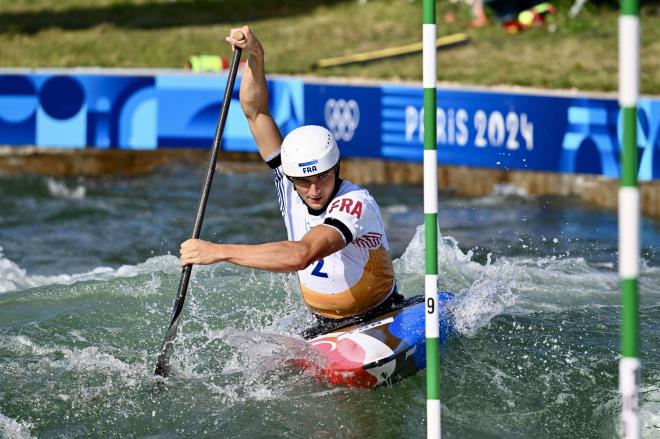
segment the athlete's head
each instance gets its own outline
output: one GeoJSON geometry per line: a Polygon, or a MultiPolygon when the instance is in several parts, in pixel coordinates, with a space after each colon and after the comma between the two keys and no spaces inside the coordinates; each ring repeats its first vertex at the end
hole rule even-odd
{"type": "Polygon", "coordinates": [[[307,125],[295,129],[285,137],[281,147],[281,158],[283,172],[293,183],[302,200],[311,208],[316,210],[325,208],[334,194],[338,182],[340,153],[336,142],[330,131],[321,126],[307,125]]]}

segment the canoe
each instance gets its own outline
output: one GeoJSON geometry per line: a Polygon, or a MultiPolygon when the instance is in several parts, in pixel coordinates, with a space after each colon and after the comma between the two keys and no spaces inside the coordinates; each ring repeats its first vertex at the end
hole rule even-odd
{"type": "MultiPolygon", "coordinates": [[[[306,358],[295,359],[291,362],[297,366],[313,373],[317,379],[335,386],[365,388],[371,388],[386,383],[394,382],[425,368],[426,364],[425,333],[425,305],[423,295],[407,299],[403,307],[349,326],[343,327],[307,340],[307,344],[322,355],[313,355],[314,359],[306,358]]],[[[447,311],[447,304],[453,297],[451,293],[443,292],[439,294],[440,346],[445,345],[453,330],[447,311]]]]}

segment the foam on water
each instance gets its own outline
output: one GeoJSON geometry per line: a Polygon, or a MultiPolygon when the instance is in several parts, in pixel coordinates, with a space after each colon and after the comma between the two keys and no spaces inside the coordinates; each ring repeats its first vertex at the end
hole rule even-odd
{"type": "Polygon", "coordinates": [[[85,273],[69,274],[61,274],[53,276],[29,275],[26,270],[4,256],[0,246],[0,294],[10,292],[24,290],[30,288],[57,284],[68,285],[88,281],[105,281],[117,278],[134,277],[142,274],[160,271],[167,273],[174,273],[180,270],[179,259],[172,255],[164,255],[151,258],[142,263],[135,265],[123,265],[116,269],[109,267],[98,267],[85,273]]]}
{"type": "Polygon", "coordinates": [[[6,439],[28,439],[33,438],[30,431],[34,427],[30,422],[14,420],[0,413],[0,436],[6,439]]]}
{"type": "MultiPolygon", "coordinates": [[[[492,255],[488,254],[486,263],[482,264],[473,261],[473,251],[463,252],[454,238],[440,236],[438,247],[439,271],[439,288],[457,293],[456,299],[450,307],[456,328],[462,335],[474,335],[479,329],[488,325],[492,318],[503,313],[514,314],[529,314],[541,311],[554,312],[576,309],[618,305],[620,298],[618,274],[610,264],[591,264],[581,257],[502,257],[492,262],[492,255]]],[[[418,276],[424,273],[424,226],[420,225],[403,255],[394,264],[403,291],[423,291],[423,280],[418,276]],[[413,282],[409,281],[411,274],[416,275],[413,282]]],[[[642,259],[640,284],[643,294],[660,297],[660,267],[650,267],[642,259]]]]}
{"type": "Polygon", "coordinates": [[[660,376],[655,376],[651,377],[647,380],[656,383],[655,385],[642,385],[640,393],[642,395],[643,401],[640,410],[640,419],[643,426],[642,437],[660,437],[660,383],[660,376]]]}
{"type": "Polygon", "coordinates": [[[516,186],[512,184],[504,183],[506,184],[498,184],[494,186],[490,194],[480,197],[476,197],[465,202],[464,205],[475,207],[482,206],[492,206],[501,205],[502,203],[514,201],[526,201],[533,200],[537,197],[530,194],[522,188],[516,186]]]}
{"type": "Polygon", "coordinates": [[[30,281],[26,273],[26,271],[10,260],[5,257],[0,246],[0,293],[28,288],[36,285],[30,281]]]}
{"type": "Polygon", "coordinates": [[[381,209],[383,213],[392,214],[397,214],[406,213],[411,211],[410,207],[407,206],[402,204],[394,204],[396,205],[391,205],[384,207],[381,209]]]}
{"type": "MultiPolygon", "coordinates": [[[[609,264],[591,264],[581,257],[502,257],[493,262],[490,253],[484,265],[473,261],[473,251],[462,251],[454,238],[440,236],[438,250],[440,269],[439,289],[456,293],[456,299],[450,307],[456,329],[463,335],[473,335],[480,329],[488,325],[492,318],[503,313],[516,314],[527,314],[540,311],[557,312],[569,309],[617,305],[619,300],[618,275],[609,264]]],[[[0,247],[0,293],[56,284],[68,285],[86,281],[106,281],[157,272],[179,274],[179,259],[171,255],[156,256],[136,265],[125,265],[118,268],[100,267],[85,273],[50,276],[30,275],[18,265],[3,256],[0,247]]],[[[424,226],[420,225],[401,257],[394,262],[400,289],[406,295],[423,294],[424,252],[424,226]]],[[[274,326],[268,329],[281,333],[288,331],[302,319],[304,326],[307,313],[292,313],[288,310],[273,317],[269,320],[274,326]]],[[[660,294],[660,269],[643,263],[640,283],[645,294],[660,294]]],[[[217,270],[233,272],[235,268],[196,267],[194,274],[202,283],[218,274],[217,270]]],[[[282,276],[259,273],[259,284],[265,276],[269,276],[269,289],[283,280],[282,276]]],[[[298,292],[290,278],[285,281],[290,302],[298,292]]],[[[256,315],[254,330],[265,329],[259,320],[264,316],[256,315]]]]}
{"type": "Polygon", "coordinates": [[[86,195],[86,187],[82,185],[79,185],[72,189],[68,187],[65,183],[56,180],[52,178],[48,178],[46,181],[49,193],[54,197],[59,198],[80,200],[78,199],[84,199],[86,195]]]}
{"type": "MultiPolygon", "coordinates": [[[[471,335],[489,323],[492,318],[503,313],[531,313],[541,311],[557,312],[565,309],[617,305],[619,298],[617,273],[608,264],[591,264],[581,257],[502,257],[493,262],[490,253],[484,265],[473,261],[473,251],[462,251],[454,238],[440,236],[438,249],[440,269],[439,288],[457,293],[451,308],[457,329],[464,335],[471,335]]],[[[85,273],[50,276],[31,275],[3,255],[0,247],[0,293],[56,284],[68,285],[86,281],[106,281],[157,272],[178,275],[180,268],[177,257],[170,255],[156,256],[136,265],[125,265],[118,268],[98,267],[85,273]]],[[[406,295],[423,294],[424,226],[420,225],[401,257],[394,262],[400,289],[406,295]]],[[[646,294],[660,294],[660,269],[643,263],[640,283],[646,294]]],[[[288,326],[284,327],[281,323],[305,317],[282,314],[270,320],[281,328],[270,328],[279,331],[292,329],[288,326]]],[[[202,280],[218,275],[217,268],[196,267],[194,275],[202,280]]],[[[299,293],[289,278],[286,282],[289,293],[289,299],[299,293]]],[[[283,277],[276,275],[269,275],[269,289],[274,287],[273,282],[282,282],[283,277]]],[[[234,268],[218,269],[225,272],[234,268]]]]}
{"type": "Polygon", "coordinates": [[[93,369],[119,373],[124,377],[128,377],[135,374],[134,367],[116,358],[110,354],[103,352],[96,346],[91,346],[80,349],[73,349],[62,346],[44,347],[35,343],[25,336],[10,336],[0,340],[0,347],[11,350],[14,352],[22,352],[23,355],[34,355],[44,359],[47,357],[53,357],[49,362],[49,367],[67,370],[77,370],[84,371],[93,369]]]}
{"type": "MultiPolygon", "coordinates": [[[[489,323],[492,318],[510,308],[515,302],[512,290],[515,284],[515,278],[507,267],[496,267],[490,261],[490,256],[485,265],[472,261],[472,251],[464,253],[453,238],[440,236],[438,245],[439,275],[439,289],[455,292],[457,297],[450,307],[455,327],[461,334],[470,335],[489,323]]],[[[423,278],[419,277],[424,274],[424,226],[420,225],[403,255],[395,263],[395,269],[400,280],[400,288],[403,292],[410,290],[423,294],[423,278]]]]}

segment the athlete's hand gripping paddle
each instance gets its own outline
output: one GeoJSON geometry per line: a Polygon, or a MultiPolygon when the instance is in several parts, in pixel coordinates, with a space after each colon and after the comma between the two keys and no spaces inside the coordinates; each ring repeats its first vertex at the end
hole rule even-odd
{"type": "MultiPolygon", "coordinates": [[[[200,235],[203,219],[212,182],[228,112],[242,50],[235,46],[220,114],[213,141],[213,145],[206,176],[201,193],[192,235],[192,239],[198,239],[200,235]]],[[[156,365],[155,374],[165,377],[169,374],[169,359],[171,355],[174,341],[191,274],[192,265],[186,265],[183,269],[173,309],[172,319],[166,334],[156,365]]]]}

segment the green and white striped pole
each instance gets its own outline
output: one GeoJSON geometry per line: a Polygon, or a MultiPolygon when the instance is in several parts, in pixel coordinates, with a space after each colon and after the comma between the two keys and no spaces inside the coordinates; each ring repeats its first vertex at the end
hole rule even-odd
{"type": "Polygon", "coordinates": [[[439,319],[437,301],[438,261],[437,252],[437,221],[438,203],[436,123],[436,17],[435,0],[423,0],[423,80],[424,108],[424,208],[425,242],[425,284],[426,316],[425,321],[427,376],[427,439],[441,438],[440,408],[439,319]]]}
{"type": "Polygon", "coordinates": [[[621,164],[621,177],[618,202],[619,240],[619,270],[621,290],[621,349],[622,357],[619,364],[619,388],[621,395],[621,436],[626,439],[636,439],[640,437],[641,431],[639,416],[639,395],[641,364],[639,358],[639,346],[638,283],[640,244],[640,197],[637,185],[637,107],[639,92],[639,36],[640,32],[638,0],[622,0],[619,22],[619,100],[623,121],[623,144],[621,164]]]}

